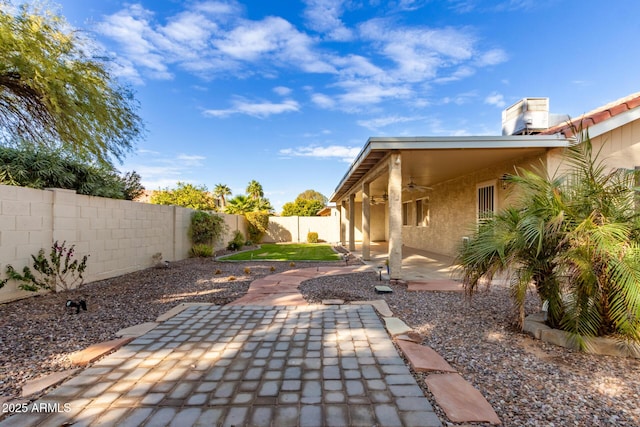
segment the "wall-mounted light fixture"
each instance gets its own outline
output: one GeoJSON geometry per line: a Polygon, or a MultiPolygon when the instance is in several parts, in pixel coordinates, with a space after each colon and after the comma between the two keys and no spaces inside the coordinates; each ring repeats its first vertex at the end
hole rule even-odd
{"type": "Polygon", "coordinates": [[[505,191],[508,187],[510,183],[510,179],[511,175],[505,173],[501,175],[500,180],[501,188],[505,191]]]}

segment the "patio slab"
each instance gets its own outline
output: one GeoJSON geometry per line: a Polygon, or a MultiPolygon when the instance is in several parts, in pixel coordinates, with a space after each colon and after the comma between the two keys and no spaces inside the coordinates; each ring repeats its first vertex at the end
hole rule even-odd
{"type": "Polygon", "coordinates": [[[117,350],[128,343],[132,341],[135,337],[124,337],[92,345],[84,349],[69,355],[72,365],[83,367],[107,354],[117,350]]]}
{"type": "Polygon", "coordinates": [[[375,308],[378,313],[384,317],[393,317],[393,313],[389,307],[385,300],[371,300],[367,301],[353,301],[349,303],[354,305],[358,304],[362,304],[371,305],[375,308]]]}
{"type": "Polygon", "coordinates": [[[26,397],[40,392],[52,386],[59,384],[77,372],[78,368],[57,372],[32,380],[26,382],[22,389],[21,396],[26,397]]]}
{"type": "Polygon", "coordinates": [[[396,343],[407,358],[410,364],[416,372],[423,372],[438,371],[455,373],[457,370],[450,366],[447,361],[430,347],[418,344],[414,342],[403,340],[396,340],[396,343]]]}
{"type": "Polygon", "coordinates": [[[395,317],[383,317],[388,333],[393,337],[397,335],[405,334],[413,330],[406,324],[400,319],[395,317]]]}
{"type": "Polygon", "coordinates": [[[444,411],[450,421],[458,423],[475,422],[487,422],[491,424],[502,424],[494,410],[478,390],[456,373],[448,373],[446,374],[435,374],[427,376],[425,381],[429,389],[433,394],[436,401],[444,411]]]}
{"type": "Polygon", "coordinates": [[[159,322],[146,322],[141,324],[140,324],[119,330],[115,335],[119,337],[137,337],[143,335],[158,326],[159,322]]]}
{"type": "Polygon", "coordinates": [[[441,280],[417,281],[409,281],[407,284],[407,291],[416,291],[459,292],[464,292],[464,287],[462,283],[458,281],[452,280],[446,280],[441,280]]]}

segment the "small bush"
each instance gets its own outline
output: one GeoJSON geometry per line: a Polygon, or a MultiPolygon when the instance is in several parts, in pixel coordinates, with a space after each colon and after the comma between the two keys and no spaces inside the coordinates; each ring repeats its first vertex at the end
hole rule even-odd
{"type": "Polygon", "coordinates": [[[23,267],[23,274],[18,273],[10,264],[6,268],[7,276],[11,279],[23,282],[19,287],[24,290],[29,291],[37,291],[40,289],[45,289],[55,293],[59,290],[68,290],[80,286],[83,282],[83,274],[86,268],[86,264],[88,259],[88,255],[83,256],[82,260],[72,260],[74,255],[75,245],[66,248],[66,240],[59,244],[57,240],[52,246],[48,259],[45,255],[44,249],[41,248],[37,256],[31,255],[33,262],[33,268],[37,273],[35,276],[28,266],[23,267]]]}
{"type": "Polygon", "coordinates": [[[276,268],[273,266],[271,266],[270,269],[271,272],[275,272],[276,268]]]}
{"type": "Polygon", "coordinates": [[[250,275],[251,273],[251,269],[249,267],[245,267],[244,269],[244,273],[247,275],[250,275]]]}
{"type": "Polygon", "coordinates": [[[199,244],[215,245],[222,237],[226,229],[226,226],[224,220],[221,216],[200,211],[195,211],[191,217],[191,223],[188,231],[190,239],[194,245],[199,244]]]}
{"type": "Polygon", "coordinates": [[[234,236],[233,240],[228,243],[227,248],[229,250],[231,250],[236,251],[241,249],[244,245],[245,240],[244,235],[239,231],[234,232],[234,236]]]}
{"type": "Polygon", "coordinates": [[[229,276],[228,279],[228,281],[235,281],[236,279],[236,277],[234,276],[229,276]]]}
{"type": "Polygon", "coordinates": [[[291,267],[295,267],[295,262],[290,262],[289,266],[291,267]]]}
{"type": "Polygon", "coordinates": [[[190,250],[189,252],[189,256],[192,257],[209,257],[213,256],[213,247],[209,245],[205,244],[194,244],[190,250]]]}
{"type": "Polygon", "coordinates": [[[318,233],[316,232],[308,232],[307,237],[307,242],[310,243],[318,243],[318,233]]]}
{"type": "Polygon", "coordinates": [[[222,272],[220,269],[216,269],[214,273],[215,275],[219,275],[223,273],[222,272]]]}
{"type": "Polygon", "coordinates": [[[252,242],[259,243],[263,240],[262,239],[267,232],[269,223],[269,213],[265,211],[257,211],[255,212],[248,212],[244,214],[248,224],[248,237],[252,242]]]}

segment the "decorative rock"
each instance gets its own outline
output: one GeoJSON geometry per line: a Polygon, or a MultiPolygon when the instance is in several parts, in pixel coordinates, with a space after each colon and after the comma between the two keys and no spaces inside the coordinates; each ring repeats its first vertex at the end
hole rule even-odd
{"type": "Polygon", "coordinates": [[[375,291],[380,294],[383,293],[392,293],[393,291],[389,286],[381,285],[377,285],[379,286],[375,286],[375,291]]]}

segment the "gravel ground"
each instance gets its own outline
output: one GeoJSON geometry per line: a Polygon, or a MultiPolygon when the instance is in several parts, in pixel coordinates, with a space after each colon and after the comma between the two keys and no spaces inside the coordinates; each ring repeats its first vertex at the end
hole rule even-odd
{"type": "MultiPolygon", "coordinates": [[[[512,325],[508,289],[494,286],[469,300],[459,293],[407,292],[405,285],[392,285],[393,294],[375,294],[373,287],[379,283],[376,272],[317,278],[303,283],[300,290],[311,303],[328,298],[341,298],[347,301],[385,299],[395,315],[423,335],[425,344],[437,351],[485,396],[506,426],[640,426],[640,360],[582,354],[537,341],[517,331],[512,325]]],[[[224,304],[245,295],[251,281],[275,272],[335,263],[296,263],[293,268],[288,262],[217,262],[212,259],[189,259],[173,263],[166,269],[153,268],[90,284],[68,293],[44,295],[0,305],[0,396],[17,397],[24,381],[69,368],[68,354],[95,343],[115,338],[115,332],[123,328],[150,321],[182,302],[204,302],[224,304]],[[88,311],[77,314],[65,308],[66,299],[87,301],[88,311]]],[[[535,312],[538,308],[533,294],[528,301],[528,312],[535,312]]],[[[447,419],[424,388],[442,419],[447,419]]],[[[415,374],[420,380],[425,374],[415,374]]]]}
{"type": "MultiPolygon", "coordinates": [[[[360,273],[346,277],[324,277],[305,282],[301,286],[302,294],[312,303],[327,298],[342,298],[346,301],[384,299],[396,316],[401,319],[424,337],[423,343],[433,348],[481,392],[493,407],[505,426],[640,426],[640,360],[592,355],[572,351],[536,340],[518,331],[512,323],[513,315],[508,288],[496,285],[475,295],[470,299],[461,293],[447,292],[408,292],[405,285],[390,285],[395,292],[388,294],[376,294],[373,288],[379,282],[376,273],[360,273]]],[[[536,295],[531,294],[527,302],[527,313],[539,311],[536,295]]],[[[427,389],[423,387],[442,420],[447,420],[427,389]]],[[[426,375],[418,373],[416,377],[423,379],[426,375]]]]}

